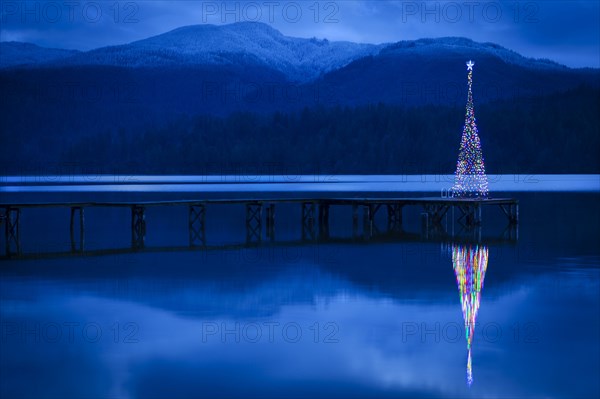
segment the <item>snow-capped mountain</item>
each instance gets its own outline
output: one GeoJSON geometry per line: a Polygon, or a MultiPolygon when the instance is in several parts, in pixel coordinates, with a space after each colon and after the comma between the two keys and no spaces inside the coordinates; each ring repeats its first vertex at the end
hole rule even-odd
{"type": "Polygon", "coordinates": [[[497,58],[508,64],[517,65],[529,68],[550,69],[566,69],[567,67],[550,60],[527,58],[514,51],[505,48],[495,43],[479,43],[467,38],[461,37],[444,37],[433,39],[423,39],[407,41],[400,41],[386,46],[381,52],[382,56],[400,55],[408,57],[414,55],[428,56],[435,57],[442,53],[453,52],[460,54],[467,52],[472,53],[474,58],[477,55],[491,56],[497,58]]]}
{"type": "Polygon", "coordinates": [[[375,55],[358,59],[346,66],[328,73],[314,83],[324,93],[328,93],[328,102],[354,105],[377,102],[412,105],[433,104],[460,104],[465,101],[466,79],[465,61],[472,59],[475,63],[473,91],[479,104],[496,99],[527,96],[535,96],[568,90],[582,84],[599,85],[599,70],[590,68],[572,69],[549,60],[526,58],[515,52],[491,43],[478,43],[466,38],[447,37],[435,39],[423,39],[412,41],[403,41],[388,45],[375,55]]]}
{"type": "Polygon", "coordinates": [[[157,36],[123,45],[105,47],[62,58],[57,65],[96,65],[130,67],[160,67],[206,65],[262,66],[282,73],[293,81],[309,81],[327,72],[344,66],[358,58],[377,53],[383,47],[379,45],[287,37],[265,23],[241,22],[227,25],[197,25],[182,27],[157,36]]]}
{"type": "Polygon", "coordinates": [[[201,113],[225,115],[235,111],[269,112],[276,110],[284,111],[317,104],[330,105],[359,105],[379,102],[415,106],[427,104],[460,104],[464,102],[466,78],[465,62],[471,58],[475,62],[474,93],[479,104],[497,99],[542,95],[568,90],[583,84],[598,86],[598,69],[572,69],[550,61],[527,58],[493,43],[478,43],[469,39],[452,37],[399,42],[385,45],[362,44],[287,37],[266,24],[245,22],[226,25],[198,25],[182,27],[160,35],[123,45],[106,47],[84,52],[76,52],[50,49],[19,43],[0,43],[4,68],[0,68],[0,84],[2,91],[31,102],[29,94],[52,82],[53,88],[70,87],[73,81],[83,86],[82,96],[89,92],[86,87],[102,87],[107,92],[88,104],[61,92],[49,94],[47,99],[38,95],[30,96],[42,102],[37,107],[44,109],[45,102],[60,98],[104,110],[124,104],[139,107],[141,114],[201,113]],[[288,90],[290,85],[294,86],[293,94],[288,90]]]}
{"type": "Polygon", "coordinates": [[[309,82],[325,74],[342,68],[356,60],[372,56],[412,58],[419,57],[435,58],[445,54],[455,54],[465,57],[489,56],[505,63],[527,68],[559,70],[567,68],[549,60],[537,60],[524,57],[515,52],[492,43],[478,43],[466,38],[452,38],[424,39],[377,45],[288,37],[266,24],[253,22],[242,22],[226,25],[200,25],[186,26],[153,37],[123,45],[104,47],[84,52],[44,48],[26,43],[0,42],[0,68],[28,65],[57,67],[74,66],[110,66],[132,68],[159,68],[201,66],[225,66],[263,68],[276,72],[295,82],[309,82]]]}
{"type": "MultiPolygon", "coordinates": [[[[480,110],[497,103],[511,118],[488,113],[490,124],[498,124],[495,137],[506,136],[509,143],[520,136],[520,123],[540,125],[550,141],[571,140],[564,153],[579,154],[583,143],[595,143],[597,132],[570,107],[561,115],[555,104],[572,103],[581,95],[586,115],[592,115],[597,106],[591,99],[600,85],[600,70],[589,68],[573,69],[549,61],[530,59],[495,44],[475,42],[464,38],[439,38],[373,45],[287,37],[266,24],[252,23],[188,26],[133,43],[81,52],[46,49],[22,43],[0,43],[0,92],[2,96],[0,131],[6,132],[0,158],[7,164],[21,165],[22,159],[53,163],[64,151],[64,143],[80,143],[67,148],[64,160],[85,163],[89,159],[127,159],[136,152],[142,172],[154,164],[212,162],[242,162],[246,160],[294,158],[279,149],[298,146],[297,138],[306,134],[306,141],[339,150],[356,135],[375,138],[364,150],[378,172],[400,159],[411,159],[412,151],[399,152],[376,161],[389,143],[391,131],[409,129],[412,135],[396,140],[402,148],[416,148],[416,159],[423,159],[434,146],[440,151],[448,131],[423,116],[417,126],[408,115],[423,115],[424,106],[435,105],[445,115],[457,115],[456,120],[443,122],[459,132],[466,96],[466,60],[475,61],[473,95],[480,110]],[[355,105],[360,118],[338,135],[335,126],[322,130],[328,115],[344,118],[352,113],[355,105]],[[256,115],[271,115],[279,133],[269,136],[275,130],[256,130],[256,115]],[[388,122],[370,125],[371,116],[397,108],[388,122]],[[529,115],[558,115],[556,123],[530,120],[529,115]],[[293,113],[301,111],[302,134],[295,135],[293,113]],[[137,151],[139,139],[149,151],[137,151]],[[194,151],[181,147],[189,139],[194,151]],[[170,132],[177,132],[180,141],[171,139],[170,132]]],[[[568,158],[582,168],[573,171],[598,170],[585,167],[596,162],[593,156],[568,158]]],[[[562,149],[556,147],[554,152],[538,155],[538,165],[551,165],[562,149]]],[[[544,136],[532,135],[522,160],[544,136]]],[[[358,161],[345,159],[340,165],[357,165],[358,161]]],[[[298,164],[312,161],[297,157],[298,164]]]]}

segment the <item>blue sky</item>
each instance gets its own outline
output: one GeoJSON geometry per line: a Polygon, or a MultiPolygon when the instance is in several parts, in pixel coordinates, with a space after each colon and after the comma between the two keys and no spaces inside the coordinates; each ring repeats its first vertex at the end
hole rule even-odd
{"type": "Polygon", "coordinates": [[[123,44],[165,32],[180,26],[207,23],[219,24],[243,21],[257,21],[268,23],[288,36],[311,37],[377,43],[416,39],[426,37],[463,36],[478,41],[494,42],[530,57],[551,59],[572,67],[592,66],[600,68],[600,2],[595,0],[573,1],[469,1],[373,1],[355,0],[333,1],[246,1],[167,1],[163,0],[121,1],[52,0],[32,1],[2,0],[0,4],[0,40],[32,42],[43,46],[86,50],[107,45],[123,44]]]}

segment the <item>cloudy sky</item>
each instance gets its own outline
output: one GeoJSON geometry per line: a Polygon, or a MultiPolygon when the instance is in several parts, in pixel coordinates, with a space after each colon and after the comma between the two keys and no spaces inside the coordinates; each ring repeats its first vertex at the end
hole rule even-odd
{"type": "Polygon", "coordinates": [[[194,0],[174,1],[153,0],[115,1],[55,0],[31,1],[1,0],[0,5],[0,40],[31,42],[43,46],[85,50],[107,45],[123,44],[165,32],[181,26],[206,23],[219,24],[243,21],[257,21],[267,23],[289,36],[322,38],[374,43],[391,42],[429,37],[462,36],[478,41],[494,42],[530,57],[551,59],[572,67],[600,67],[600,3],[596,0],[570,1],[504,1],[387,1],[383,0],[303,1],[198,1],[194,0]]]}

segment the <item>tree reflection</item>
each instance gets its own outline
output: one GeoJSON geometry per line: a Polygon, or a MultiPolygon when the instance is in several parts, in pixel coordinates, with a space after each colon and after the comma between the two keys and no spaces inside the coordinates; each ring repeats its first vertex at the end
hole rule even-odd
{"type": "Polygon", "coordinates": [[[470,387],[473,381],[472,368],[472,357],[471,350],[476,320],[480,304],[480,298],[483,287],[485,275],[488,263],[488,256],[489,252],[487,246],[475,245],[454,244],[452,247],[452,260],[460,295],[461,304],[465,325],[465,334],[468,352],[467,359],[467,383],[470,387]]]}

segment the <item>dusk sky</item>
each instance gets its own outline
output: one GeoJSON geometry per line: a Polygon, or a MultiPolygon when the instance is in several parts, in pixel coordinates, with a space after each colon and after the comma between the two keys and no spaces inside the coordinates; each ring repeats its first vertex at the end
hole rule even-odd
{"type": "Polygon", "coordinates": [[[311,37],[374,43],[391,42],[429,37],[462,36],[478,41],[497,43],[529,57],[551,59],[572,67],[600,67],[600,6],[598,1],[427,1],[263,1],[82,1],[9,1],[0,2],[1,19],[0,36],[1,41],[18,41],[31,42],[42,46],[85,50],[108,45],[123,44],[165,32],[181,26],[206,23],[218,24],[242,21],[256,21],[268,23],[288,36],[311,37]]]}

